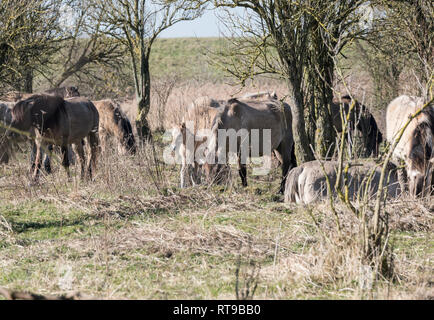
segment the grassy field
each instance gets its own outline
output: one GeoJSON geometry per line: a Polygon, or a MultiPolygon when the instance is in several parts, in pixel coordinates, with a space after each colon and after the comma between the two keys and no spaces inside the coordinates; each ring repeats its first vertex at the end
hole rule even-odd
{"type": "Polygon", "coordinates": [[[220,70],[209,65],[209,52],[221,48],[225,43],[225,39],[215,38],[173,38],[165,39],[163,38],[156,41],[152,49],[150,64],[151,74],[154,78],[164,78],[170,75],[176,75],[179,79],[188,80],[209,80],[220,81],[225,77],[224,73],[220,70]]]}
{"type": "MultiPolygon", "coordinates": [[[[363,277],[357,245],[351,234],[357,227],[350,215],[341,217],[348,226],[345,236],[345,246],[334,236],[333,217],[326,202],[310,207],[300,207],[283,203],[282,196],[278,195],[279,171],[277,167],[269,176],[249,177],[249,187],[242,189],[236,170],[228,183],[223,186],[205,186],[183,189],[178,189],[178,167],[153,160],[151,147],[144,147],[136,156],[119,156],[112,150],[102,159],[94,182],[83,182],[74,176],[70,182],[57,161],[54,174],[42,177],[39,185],[29,187],[27,175],[28,157],[18,153],[18,160],[0,169],[0,286],[45,294],[64,294],[78,291],[87,297],[111,299],[232,299],[236,297],[237,268],[239,272],[238,282],[241,288],[252,272],[257,288],[254,299],[357,299],[361,298],[392,299],[408,298],[419,299],[433,298],[432,275],[434,249],[432,238],[432,214],[429,210],[430,198],[425,201],[396,201],[386,208],[392,213],[391,238],[396,276],[392,279],[380,279],[372,288],[362,289],[363,277]],[[324,237],[324,231],[337,245],[330,245],[324,237]],[[319,225],[315,224],[310,215],[314,216],[319,225]]],[[[161,154],[164,143],[156,143],[157,154],[161,154]]]]}
{"type": "MultiPolygon", "coordinates": [[[[358,238],[360,226],[354,216],[340,204],[336,204],[343,227],[342,236],[337,234],[333,215],[327,202],[310,206],[300,206],[284,203],[282,196],[277,194],[280,181],[280,169],[276,166],[270,175],[254,177],[248,174],[249,187],[242,189],[236,168],[232,168],[232,176],[226,185],[179,189],[179,166],[162,163],[162,151],[168,143],[162,140],[161,130],[155,133],[155,158],[151,146],[141,147],[135,156],[118,155],[114,146],[100,160],[94,182],[79,181],[77,166],[73,170],[73,178],[69,180],[56,157],[53,175],[43,175],[38,185],[29,186],[28,172],[29,154],[17,152],[15,159],[7,165],[0,165],[0,287],[46,294],[60,294],[80,292],[86,297],[110,299],[233,299],[237,296],[236,287],[241,288],[237,294],[243,297],[243,287],[251,280],[250,289],[257,284],[253,299],[434,299],[433,274],[434,243],[432,238],[434,199],[416,200],[408,197],[388,202],[386,209],[390,214],[390,237],[393,277],[379,277],[374,285],[370,283],[369,267],[363,264],[358,238]]],[[[151,70],[154,81],[151,110],[148,118],[152,129],[169,129],[181,120],[186,106],[198,97],[206,95],[218,99],[266,90],[276,91],[280,98],[289,92],[284,82],[260,78],[243,89],[226,83],[223,74],[207,65],[206,49],[219,47],[221,39],[159,39],[153,48],[151,70]],[[176,76],[178,80],[163,105],[158,98],[158,90],[164,90],[164,81],[176,76]]],[[[356,69],[346,80],[357,96],[370,107],[372,90],[368,79],[355,64],[347,63],[356,69]]],[[[133,99],[122,99],[121,106],[131,119],[135,118],[137,109],[133,99]]]]}

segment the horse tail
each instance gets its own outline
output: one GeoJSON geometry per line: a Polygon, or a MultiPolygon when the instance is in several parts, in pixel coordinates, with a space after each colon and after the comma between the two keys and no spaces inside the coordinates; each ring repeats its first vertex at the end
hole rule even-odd
{"type": "Polygon", "coordinates": [[[304,168],[302,167],[296,167],[291,170],[288,174],[286,181],[285,192],[284,197],[285,197],[284,201],[287,202],[296,202],[297,200],[296,194],[297,195],[301,198],[300,191],[298,187],[298,180],[301,173],[303,172],[304,168]]]}
{"type": "Polygon", "coordinates": [[[126,115],[124,114],[119,105],[117,105],[114,110],[115,116],[114,118],[119,130],[119,137],[125,149],[132,154],[136,154],[136,143],[131,123],[126,115]]]}
{"type": "Polygon", "coordinates": [[[295,143],[293,143],[291,150],[291,164],[292,168],[298,167],[297,166],[297,161],[295,153],[295,143]]]}
{"type": "Polygon", "coordinates": [[[130,152],[133,154],[137,153],[136,152],[136,142],[134,136],[132,127],[130,122],[126,116],[123,116],[121,121],[123,130],[124,137],[123,138],[125,145],[125,146],[128,150],[130,152]]]}

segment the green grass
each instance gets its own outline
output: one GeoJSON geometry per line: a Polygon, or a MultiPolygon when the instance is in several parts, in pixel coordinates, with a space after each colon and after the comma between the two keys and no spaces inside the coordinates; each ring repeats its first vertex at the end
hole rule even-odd
{"type": "Polygon", "coordinates": [[[185,80],[193,79],[196,80],[221,80],[224,76],[223,72],[209,65],[208,55],[209,51],[217,50],[224,44],[225,40],[218,38],[174,38],[166,39],[157,39],[152,48],[150,63],[151,75],[155,78],[165,78],[168,76],[176,76],[180,79],[185,80]]]}

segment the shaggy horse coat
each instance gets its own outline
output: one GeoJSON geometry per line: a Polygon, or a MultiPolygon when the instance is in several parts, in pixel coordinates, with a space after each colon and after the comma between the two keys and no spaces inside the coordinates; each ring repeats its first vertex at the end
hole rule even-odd
{"type": "Polygon", "coordinates": [[[12,152],[12,148],[10,138],[10,133],[7,128],[11,125],[12,119],[11,108],[13,107],[13,103],[7,102],[0,102],[0,163],[8,163],[12,152]]]}
{"type": "MultiPolygon", "coordinates": [[[[210,139],[209,150],[216,149],[216,154],[227,153],[234,150],[228,150],[230,141],[226,140],[226,151],[218,143],[218,131],[223,129],[227,132],[232,129],[236,132],[247,131],[249,141],[253,141],[252,130],[257,130],[259,134],[258,141],[254,142],[259,144],[258,146],[259,152],[258,156],[263,156],[263,148],[266,142],[263,139],[264,130],[270,130],[271,137],[271,151],[273,151],[282,166],[282,180],[280,188],[280,192],[284,192],[286,176],[289,170],[296,165],[296,161],[294,153],[294,144],[292,130],[292,113],[289,105],[281,102],[273,98],[268,98],[261,100],[254,100],[232,99],[225,104],[224,108],[220,109],[213,121],[213,127],[212,131],[213,139],[210,139]]],[[[243,155],[240,149],[242,144],[241,137],[237,137],[237,154],[239,173],[243,186],[247,186],[246,159],[241,158],[243,155]]],[[[208,173],[217,165],[211,165],[208,160],[204,167],[208,173]]],[[[253,146],[250,142],[249,149],[249,153],[244,156],[249,157],[253,146]]]]}
{"type": "Polygon", "coordinates": [[[115,137],[118,143],[118,151],[121,153],[125,153],[136,154],[136,143],[131,124],[127,116],[113,100],[107,99],[106,100],[94,101],[93,102],[98,111],[100,116],[99,129],[100,133],[102,150],[104,151],[109,137],[115,137]]]}
{"type": "MultiPolygon", "coordinates": [[[[423,195],[427,190],[429,193],[434,185],[433,173],[434,151],[434,106],[432,105],[424,109],[417,117],[413,119],[405,130],[393,153],[393,159],[397,162],[404,162],[406,171],[401,174],[402,178],[400,182],[404,186],[407,175],[409,182],[409,189],[411,194],[416,195],[423,195]]],[[[393,100],[388,106],[386,114],[387,136],[387,140],[392,144],[409,117],[418,111],[424,105],[424,101],[422,98],[403,95],[393,100]]]]}

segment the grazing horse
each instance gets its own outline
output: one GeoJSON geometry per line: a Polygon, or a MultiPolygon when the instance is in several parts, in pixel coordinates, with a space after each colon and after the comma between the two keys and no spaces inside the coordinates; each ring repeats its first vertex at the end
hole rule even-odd
{"type": "Polygon", "coordinates": [[[105,99],[107,100],[93,101],[93,102],[99,113],[100,118],[99,127],[102,151],[104,152],[109,136],[114,136],[118,142],[118,149],[119,153],[125,153],[136,154],[136,143],[131,124],[127,116],[115,102],[110,99],[105,99]]]}
{"type": "Polygon", "coordinates": [[[212,159],[208,156],[204,167],[208,175],[216,167],[215,160],[223,155],[226,160],[229,152],[233,152],[237,153],[239,173],[243,186],[247,186],[247,174],[246,165],[247,157],[252,156],[267,156],[265,148],[269,143],[270,151],[274,150],[274,153],[282,166],[282,180],[279,192],[284,192],[286,176],[289,170],[296,165],[294,150],[294,144],[292,132],[292,113],[289,105],[274,98],[266,98],[261,100],[235,99],[231,99],[225,103],[224,107],[219,110],[213,121],[212,134],[212,138],[208,146],[208,155],[213,153],[209,151],[215,151],[216,159],[212,159]],[[230,145],[236,142],[236,150],[230,150],[230,145]],[[222,132],[226,132],[226,138],[220,136],[222,132]],[[264,138],[268,132],[270,135],[269,140],[264,138]],[[251,142],[246,146],[247,141],[251,142]],[[222,145],[226,144],[226,148],[222,145]],[[251,151],[255,151],[254,155],[251,151]]]}
{"type": "Polygon", "coordinates": [[[92,171],[96,166],[96,161],[99,145],[98,131],[99,119],[98,112],[92,102],[86,99],[78,97],[65,100],[63,98],[49,95],[33,95],[27,99],[19,101],[12,109],[12,127],[22,131],[29,133],[31,137],[35,138],[36,148],[36,154],[32,172],[32,180],[36,181],[38,177],[43,153],[42,147],[49,144],[60,145],[63,157],[62,164],[66,170],[69,177],[69,168],[68,145],[73,145],[74,151],[78,154],[81,166],[81,177],[84,178],[85,172],[85,158],[82,141],[85,137],[91,149],[91,156],[87,167],[87,171],[90,179],[92,176],[92,171]]]}
{"type": "MultiPolygon", "coordinates": [[[[300,204],[307,204],[328,198],[329,194],[326,179],[326,174],[329,180],[331,188],[334,188],[337,179],[338,161],[322,161],[322,167],[320,161],[316,160],[304,163],[290,171],[286,181],[285,198],[285,202],[292,202],[300,204]]],[[[362,199],[365,191],[367,191],[369,196],[373,196],[378,190],[382,167],[378,164],[371,160],[355,161],[349,163],[349,171],[341,176],[342,182],[345,180],[348,187],[348,195],[350,200],[362,199]],[[370,184],[366,183],[371,176],[370,184]]],[[[397,178],[396,167],[390,163],[386,173],[386,179],[387,195],[390,197],[398,196],[401,192],[397,178]]],[[[336,190],[332,190],[334,197],[336,194],[336,190]]]]}
{"type": "MultiPolygon", "coordinates": [[[[348,128],[351,141],[353,141],[357,131],[361,136],[363,145],[362,156],[364,157],[368,157],[372,156],[377,157],[379,153],[379,146],[383,140],[383,136],[379,129],[376,121],[374,117],[365,105],[359,103],[356,101],[349,117],[348,128]]],[[[351,96],[346,95],[341,98],[342,104],[332,103],[332,109],[333,125],[337,132],[342,132],[341,110],[346,115],[348,114],[352,101],[351,96]]]]}
{"type": "MultiPolygon", "coordinates": [[[[427,193],[429,194],[434,186],[434,172],[433,168],[434,158],[434,104],[426,108],[416,117],[411,121],[405,130],[393,153],[393,159],[399,163],[405,162],[405,170],[401,170],[400,175],[400,184],[405,187],[406,177],[408,181],[409,190],[412,195],[421,196],[427,193]]],[[[388,105],[386,114],[387,140],[392,144],[409,117],[418,111],[424,104],[424,98],[403,95],[396,98],[388,105]]]]}
{"type": "MultiPolygon", "coordinates": [[[[185,187],[189,184],[195,185],[201,183],[201,171],[203,163],[194,158],[196,152],[201,146],[205,146],[208,138],[207,136],[201,134],[201,130],[207,129],[211,129],[212,122],[219,109],[224,105],[225,101],[213,99],[207,96],[203,96],[196,99],[189,105],[180,125],[172,129],[172,151],[178,152],[181,158],[180,183],[181,188],[185,187]],[[190,141],[192,142],[190,146],[190,141]]],[[[219,182],[224,177],[220,177],[214,181],[219,182]]]]}

